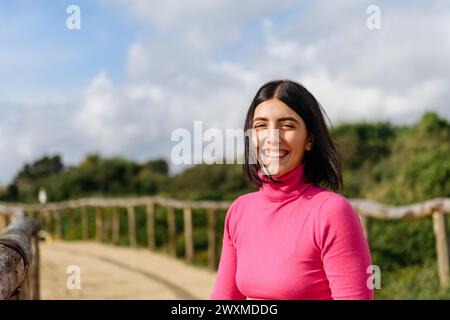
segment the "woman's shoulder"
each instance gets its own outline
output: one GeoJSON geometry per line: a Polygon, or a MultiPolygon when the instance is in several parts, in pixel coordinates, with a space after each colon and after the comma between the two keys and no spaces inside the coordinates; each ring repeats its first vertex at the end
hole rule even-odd
{"type": "Polygon", "coordinates": [[[251,192],[237,196],[230,204],[229,206],[229,210],[235,210],[239,208],[243,207],[252,203],[257,199],[258,195],[258,191],[254,191],[256,192],[251,192]]]}
{"type": "Polygon", "coordinates": [[[231,202],[228,208],[227,216],[239,216],[241,212],[245,211],[245,208],[247,208],[253,204],[257,201],[258,193],[257,191],[253,192],[252,192],[240,195],[231,202]]]}
{"type": "Polygon", "coordinates": [[[327,201],[348,201],[345,196],[337,192],[333,191],[321,186],[313,184],[310,184],[310,185],[305,192],[304,197],[308,199],[309,200],[314,200],[314,201],[322,204],[327,201]]]}
{"type": "Polygon", "coordinates": [[[330,214],[343,211],[348,212],[353,210],[351,202],[343,195],[320,186],[312,185],[312,187],[308,189],[305,195],[305,198],[310,201],[315,207],[317,209],[316,212],[324,212],[330,214]]]}
{"type": "Polygon", "coordinates": [[[314,196],[315,208],[316,217],[323,221],[327,221],[331,223],[337,223],[341,221],[346,221],[353,220],[357,217],[357,213],[350,201],[343,195],[339,193],[325,189],[318,193],[314,196]]]}
{"type": "Polygon", "coordinates": [[[225,223],[226,227],[232,234],[237,226],[239,220],[243,219],[243,212],[246,212],[245,208],[249,202],[251,204],[252,193],[245,194],[238,196],[229,204],[227,212],[225,218],[225,223]]]}

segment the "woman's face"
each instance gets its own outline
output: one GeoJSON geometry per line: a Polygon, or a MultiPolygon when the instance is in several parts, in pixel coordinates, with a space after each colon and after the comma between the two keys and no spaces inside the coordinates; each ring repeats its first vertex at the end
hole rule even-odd
{"type": "Polygon", "coordinates": [[[271,175],[275,180],[294,169],[302,160],[306,149],[311,151],[313,140],[308,135],[305,123],[297,113],[282,101],[277,99],[270,99],[259,104],[255,109],[252,125],[253,135],[253,142],[261,165],[263,164],[266,170],[261,172],[271,175]]]}

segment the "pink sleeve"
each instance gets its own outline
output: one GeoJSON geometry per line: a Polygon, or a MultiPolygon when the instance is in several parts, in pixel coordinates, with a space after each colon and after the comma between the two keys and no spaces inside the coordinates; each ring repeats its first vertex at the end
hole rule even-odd
{"type": "Polygon", "coordinates": [[[330,286],[332,298],[352,300],[361,299],[368,300],[373,299],[373,289],[368,287],[367,281],[371,274],[367,272],[367,268],[372,264],[369,248],[363,232],[362,226],[357,214],[348,200],[342,195],[332,196],[323,203],[318,214],[318,244],[320,248],[323,265],[330,286]]]}
{"type": "Polygon", "coordinates": [[[215,283],[210,299],[215,300],[244,300],[247,298],[238,290],[236,283],[236,252],[230,232],[231,227],[230,224],[230,218],[234,211],[236,200],[230,206],[226,215],[222,245],[222,249],[221,256],[215,283]]]}

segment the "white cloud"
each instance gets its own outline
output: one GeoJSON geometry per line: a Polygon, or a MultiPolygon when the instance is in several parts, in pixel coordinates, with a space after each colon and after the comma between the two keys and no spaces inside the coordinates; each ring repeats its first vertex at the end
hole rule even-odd
{"type": "MultiPolygon", "coordinates": [[[[450,80],[450,6],[442,1],[427,2],[427,7],[413,3],[396,5],[383,1],[378,2],[381,9],[382,30],[372,31],[366,28],[366,9],[371,1],[311,2],[257,0],[251,1],[175,1],[114,0],[118,10],[139,21],[141,29],[138,36],[130,47],[123,62],[125,78],[121,83],[112,83],[105,71],[99,71],[85,90],[81,100],[69,103],[65,109],[58,111],[42,111],[44,115],[39,121],[32,120],[34,112],[27,108],[7,113],[28,128],[21,133],[4,119],[0,119],[0,152],[10,154],[0,162],[5,172],[13,169],[12,163],[18,164],[47,150],[59,148],[70,159],[80,159],[86,152],[98,151],[106,155],[118,154],[142,160],[158,156],[169,157],[172,144],[169,136],[173,130],[181,127],[192,130],[194,120],[204,120],[204,130],[212,126],[221,129],[242,127],[247,107],[260,85],[272,79],[289,78],[303,82],[319,100],[333,123],[345,120],[392,120],[398,122],[415,122],[424,110],[433,108],[450,119],[449,94],[450,80]],[[55,136],[55,130],[63,133],[55,136]]],[[[104,1],[105,5],[111,6],[112,1],[104,1]]]]}
{"type": "Polygon", "coordinates": [[[145,143],[155,142],[160,138],[162,123],[160,118],[163,114],[161,107],[163,94],[159,88],[143,84],[134,86],[125,84],[120,86],[113,86],[105,72],[100,72],[93,80],[90,86],[85,92],[83,104],[73,121],[74,127],[86,142],[85,148],[89,150],[97,150],[107,155],[128,154],[130,150],[136,152],[141,146],[144,151],[145,143]]]}
{"type": "Polygon", "coordinates": [[[143,36],[130,47],[125,65],[127,77],[126,82],[103,91],[94,88],[93,94],[88,94],[80,118],[89,126],[86,130],[92,143],[106,152],[136,153],[139,146],[148,145],[148,157],[154,152],[167,152],[170,148],[170,133],[179,126],[192,130],[194,120],[203,120],[204,128],[215,127],[221,129],[242,127],[246,110],[258,87],[268,80],[279,78],[290,78],[302,82],[316,95],[333,123],[352,120],[393,120],[398,122],[415,121],[430,104],[440,104],[449,81],[430,71],[434,67],[426,58],[432,55],[446,69],[448,63],[443,54],[435,54],[431,46],[447,36],[442,28],[448,12],[430,10],[427,17],[421,17],[422,8],[414,8],[404,11],[400,8],[382,5],[382,29],[376,33],[365,28],[367,2],[346,2],[346,6],[324,3],[304,6],[303,11],[289,14],[284,22],[271,17],[274,10],[284,11],[285,7],[279,8],[271,2],[262,1],[246,3],[238,9],[233,2],[225,1],[212,2],[192,1],[175,6],[170,2],[164,2],[156,11],[154,2],[136,0],[126,4],[130,14],[143,21],[148,34],[143,36]],[[245,23],[254,23],[254,43],[249,47],[242,37],[245,23]],[[426,37],[427,48],[421,48],[412,30],[426,37]],[[237,48],[238,52],[226,52],[230,47],[237,48]],[[410,18],[415,21],[415,26],[407,25],[410,18]],[[119,128],[130,125],[128,131],[119,128]],[[153,131],[145,123],[152,123],[153,131]]]}
{"type": "Polygon", "coordinates": [[[34,101],[23,100],[18,103],[14,103],[4,100],[0,101],[2,116],[0,120],[0,166],[0,183],[3,184],[9,183],[12,178],[25,163],[33,161],[38,157],[57,153],[62,154],[64,160],[72,163],[79,159],[79,151],[82,144],[77,138],[76,132],[72,131],[70,122],[73,115],[77,100],[70,100],[68,96],[63,99],[48,100],[44,102],[38,100],[34,101]]]}
{"type": "Polygon", "coordinates": [[[149,78],[150,73],[152,72],[151,67],[151,55],[148,49],[147,51],[142,44],[138,42],[134,42],[129,49],[128,54],[127,64],[126,69],[128,79],[133,79],[137,81],[141,80],[145,80],[149,78]]]}

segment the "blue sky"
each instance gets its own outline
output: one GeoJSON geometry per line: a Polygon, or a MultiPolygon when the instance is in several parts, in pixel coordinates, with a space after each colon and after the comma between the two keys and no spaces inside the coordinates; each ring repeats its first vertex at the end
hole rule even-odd
{"type": "Polygon", "coordinates": [[[87,153],[98,152],[105,156],[121,156],[140,161],[164,156],[170,163],[171,134],[177,127],[192,130],[194,120],[202,120],[204,128],[232,129],[241,128],[247,108],[256,91],[264,82],[277,78],[289,78],[303,83],[320,101],[333,124],[344,121],[387,120],[397,123],[410,123],[418,120],[425,110],[433,110],[450,119],[450,59],[450,6],[447,1],[407,2],[348,0],[336,2],[325,1],[221,0],[158,1],[146,0],[31,1],[1,1],[0,6],[0,151],[0,185],[6,185],[24,163],[33,161],[46,154],[60,154],[66,164],[77,164],[87,153]],[[66,29],[66,7],[74,4],[81,8],[81,30],[66,29]],[[377,4],[381,13],[381,29],[372,31],[367,28],[367,6],[377,4]]]}
{"type": "Polygon", "coordinates": [[[99,69],[107,69],[112,81],[117,82],[121,81],[124,69],[123,62],[125,58],[126,51],[138,32],[137,25],[115,8],[93,1],[2,1],[0,5],[0,19],[2,27],[0,50],[3,62],[0,60],[1,69],[0,84],[4,92],[22,92],[27,88],[37,91],[42,90],[46,91],[65,90],[72,87],[78,89],[86,86],[99,69]],[[67,30],[66,25],[66,20],[68,16],[65,9],[72,4],[79,5],[81,9],[82,25],[81,30],[67,30]]]}

